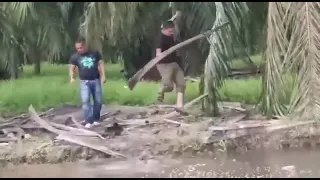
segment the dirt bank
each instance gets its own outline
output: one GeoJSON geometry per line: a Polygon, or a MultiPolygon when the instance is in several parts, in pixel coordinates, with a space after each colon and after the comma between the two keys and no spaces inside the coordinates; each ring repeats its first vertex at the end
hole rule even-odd
{"type": "MultiPolygon", "coordinates": [[[[173,108],[164,106],[142,107],[118,106],[104,106],[102,112],[102,125],[90,130],[104,137],[93,137],[73,136],[85,144],[80,145],[75,142],[71,143],[67,140],[63,140],[62,136],[48,131],[33,120],[27,115],[14,118],[9,121],[0,124],[3,132],[13,127],[22,129],[24,135],[14,141],[2,142],[0,150],[0,161],[3,166],[9,163],[16,164],[27,163],[31,164],[56,163],[67,161],[89,160],[95,158],[106,158],[111,156],[109,152],[117,152],[129,158],[138,158],[142,160],[152,159],[161,156],[191,156],[214,157],[222,153],[231,152],[245,152],[249,150],[262,148],[283,149],[300,147],[317,148],[320,144],[320,129],[316,123],[309,122],[297,123],[287,121],[283,119],[269,119],[257,114],[253,110],[238,103],[223,103],[221,107],[223,112],[221,117],[217,118],[202,117],[198,107],[189,108],[187,114],[173,112],[173,108]]],[[[45,113],[40,114],[42,119],[59,129],[58,133],[62,132],[61,125],[73,128],[70,132],[78,128],[82,122],[81,108],[77,107],[64,107],[53,109],[45,113]],[[72,121],[70,117],[74,118],[76,122],[72,121]]],[[[8,132],[2,135],[2,139],[8,137],[8,132]]]]}

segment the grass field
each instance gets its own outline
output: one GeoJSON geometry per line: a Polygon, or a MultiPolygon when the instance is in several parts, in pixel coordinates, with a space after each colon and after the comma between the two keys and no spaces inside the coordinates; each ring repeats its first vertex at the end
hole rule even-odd
{"type": "MultiPolygon", "coordinates": [[[[42,64],[42,76],[34,76],[32,73],[32,67],[28,66],[24,67],[24,72],[21,79],[12,81],[6,81],[0,82],[0,113],[5,116],[19,113],[27,111],[28,106],[31,104],[37,109],[45,109],[65,104],[80,104],[78,82],[72,86],[69,84],[68,69],[66,65],[58,65],[42,64]]],[[[132,92],[126,88],[126,81],[120,73],[121,66],[116,64],[106,64],[106,70],[107,82],[103,87],[103,97],[104,103],[109,104],[140,105],[147,105],[153,103],[156,99],[158,89],[160,85],[155,83],[140,82],[132,92]]],[[[227,101],[237,101],[245,103],[257,103],[261,87],[261,79],[253,79],[239,80],[227,80],[224,87],[220,89],[221,99],[227,101]]],[[[186,101],[188,101],[199,96],[198,87],[198,83],[193,83],[187,82],[186,101]]],[[[165,102],[170,104],[175,102],[175,93],[173,92],[165,96],[165,102]]],[[[245,67],[243,63],[236,61],[233,68],[245,67]]],[[[256,56],[252,59],[257,63],[259,63],[259,56],[256,56]]]]}

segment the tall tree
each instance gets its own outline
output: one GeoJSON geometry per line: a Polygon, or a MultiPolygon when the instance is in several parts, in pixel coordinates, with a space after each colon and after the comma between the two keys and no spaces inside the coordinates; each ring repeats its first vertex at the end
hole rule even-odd
{"type": "Polygon", "coordinates": [[[34,62],[34,74],[40,74],[40,65],[42,60],[53,61],[61,58],[61,54],[65,49],[65,40],[70,38],[66,38],[65,28],[62,24],[62,22],[65,18],[63,11],[64,7],[70,5],[67,3],[63,4],[63,3],[35,2],[8,2],[6,3],[2,3],[2,12],[8,15],[11,14],[7,18],[11,22],[11,26],[17,27],[17,33],[14,35],[19,45],[15,48],[11,48],[8,54],[11,54],[10,59],[12,66],[17,66],[17,60],[22,58],[17,57],[20,53],[13,53],[13,51],[17,52],[18,48],[22,48],[24,54],[34,62]]]}
{"type": "Polygon", "coordinates": [[[319,35],[320,31],[320,3],[316,2],[270,2],[268,10],[268,18],[267,41],[265,57],[266,61],[264,81],[264,86],[262,106],[263,110],[268,114],[276,113],[277,114],[284,114],[288,113],[301,118],[300,114],[305,119],[320,119],[319,111],[320,99],[319,90],[320,58],[319,54],[320,46],[320,39],[319,35]]]}

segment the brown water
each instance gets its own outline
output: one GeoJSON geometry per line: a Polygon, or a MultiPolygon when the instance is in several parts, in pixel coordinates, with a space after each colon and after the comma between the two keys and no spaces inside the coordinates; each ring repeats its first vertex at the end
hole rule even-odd
{"type": "Polygon", "coordinates": [[[210,158],[194,158],[180,159],[160,158],[144,161],[133,159],[127,161],[95,160],[87,162],[35,165],[23,165],[1,168],[0,173],[0,178],[10,177],[27,178],[64,178],[78,178],[83,177],[90,178],[110,177],[108,178],[132,177],[195,177],[199,178],[206,177],[286,177],[280,169],[284,166],[294,166],[299,177],[320,177],[320,169],[318,168],[320,164],[320,151],[302,150],[278,151],[261,151],[252,151],[245,154],[239,155],[226,156],[214,159],[210,158]]]}

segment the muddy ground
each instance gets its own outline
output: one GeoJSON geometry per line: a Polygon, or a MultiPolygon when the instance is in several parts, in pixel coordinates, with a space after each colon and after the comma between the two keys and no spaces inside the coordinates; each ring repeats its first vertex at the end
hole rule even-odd
{"type": "MultiPolygon", "coordinates": [[[[135,107],[131,106],[103,106],[101,121],[101,126],[95,127],[89,130],[100,134],[104,139],[97,137],[85,137],[81,136],[77,138],[98,148],[87,147],[61,139],[61,136],[47,130],[28,115],[24,115],[7,120],[0,125],[2,130],[0,147],[0,159],[1,165],[29,163],[34,164],[56,163],[112,157],[106,151],[119,153],[127,158],[136,158],[144,161],[160,158],[164,156],[185,157],[216,157],[222,154],[233,152],[243,153],[253,149],[284,149],[300,147],[314,149],[320,147],[320,130],[317,123],[311,122],[291,122],[282,118],[268,119],[254,112],[252,107],[235,103],[226,103],[221,103],[222,116],[217,118],[203,117],[200,112],[199,107],[195,106],[188,109],[187,113],[175,112],[173,108],[166,106],[135,107]],[[23,130],[22,135],[16,132],[7,132],[11,128],[18,128],[23,130]],[[14,134],[15,141],[5,140],[14,134]]],[[[79,128],[75,122],[71,120],[70,116],[83,126],[83,119],[80,107],[70,106],[64,106],[59,108],[52,109],[43,114],[39,113],[40,117],[47,122],[75,128],[79,128]]]]}

